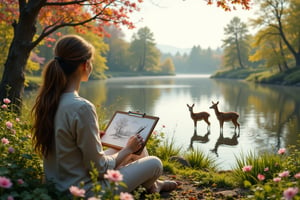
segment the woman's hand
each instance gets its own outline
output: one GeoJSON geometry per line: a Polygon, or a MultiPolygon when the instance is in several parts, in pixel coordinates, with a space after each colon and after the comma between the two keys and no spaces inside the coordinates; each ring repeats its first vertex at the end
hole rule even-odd
{"type": "Polygon", "coordinates": [[[141,134],[137,134],[132,136],[128,139],[126,147],[124,148],[126,148],[132,153],[137,152],[139,149],[140,151],[140,149],[144,143],[144,139],[139,135],[141,134]]]}

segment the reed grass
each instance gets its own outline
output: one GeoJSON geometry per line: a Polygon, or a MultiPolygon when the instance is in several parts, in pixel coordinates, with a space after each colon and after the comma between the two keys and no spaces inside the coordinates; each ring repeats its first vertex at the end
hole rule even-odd
{"type": "Polygon", "coordinates": [[[207,170],[212,170],[214,171],[218,169],[218,164],[216,163],[216,159],[212,157],[208,154],[206,154],[202,151],[199,149],[195,149],[197,150],[186,152],[183,157],[190,163],[192,168],[196,169],[207,170]]]}
{"type": "Polygon", "coordinates": [[[156,152],[156,156],[163,160],[169,160],[172,156],[176,156],[181,154],[181,147],[175,145],[175,141],[173,136],[172,138],[167,138],[163,141],[162,141],[160,146],[157,147],[156,152]]]}

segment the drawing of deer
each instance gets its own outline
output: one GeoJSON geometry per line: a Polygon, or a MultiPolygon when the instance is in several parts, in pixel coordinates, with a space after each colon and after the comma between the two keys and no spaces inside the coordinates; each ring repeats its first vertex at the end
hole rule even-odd
{"type": "Polygon", "coordinates": [[[235,127],[235,132],[236,130],[237,126],[240,132],[240,125],[237,120],[238,120],[239,116],[240,115],[236,112],[220,112],[218,109],[218,105],[219,101],[216,103],[212,102],[213,105],[209,108],[212,109],[214,109],[216,116],[219,121],[220,127],[220,132],[223,132],[223,126],[224,122],[232,121],[235,127]]]}
{"type": "Polygon", "coordinates": [[[238,140],[239,134],[238,134],[235,132],[233,136],[231,137],[233,138],[225,137],[222,135],[224,134],[220,132],[219,138],[218,139],[213,150],[212,148],[210,151],[214,152],[218,158],[218,150],[219,146],[224,145],[234,146],[238,144],[238,140]]]}
{"type": "Polygon", "coordinates": [[[193,149],[193,143],[196,142],[203,143],[207,143],[209,141],[209,137],[208,137],[210,134],[210,130],[208,130],[206,134],[203,136],[198,135],[196,130],[194,130],[194,133],[192,137],[191,138],[190,143],[190,147],[188,148],[193,149]]]}
{"type": "Polygon", "coordinates": [[[190,115],[192,119],[194,122],[194,130],[198,129],[197,128],[197,122],[203,120],[208,124],[207,129],[209,129],[210,125],[210,123],[208,119],[210,115],[208,112],[202,112],[194,113],[193,110],[194,104],[191,105],[191,107],[188,103],[187,106],[190,112],[190,115]]]}

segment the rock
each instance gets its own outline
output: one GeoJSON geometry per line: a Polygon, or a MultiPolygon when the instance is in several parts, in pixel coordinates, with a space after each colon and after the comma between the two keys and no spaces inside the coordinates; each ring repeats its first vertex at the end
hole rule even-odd
{"type": "Polygon", "coordinates": [[[171,158],[170,156],[170,161],[178,162],[179,163],[185,167],[191,167],[191,164],[187,161],[189,160],[184,159],[183,157],[177,156],[172,156],[171,158]]]}

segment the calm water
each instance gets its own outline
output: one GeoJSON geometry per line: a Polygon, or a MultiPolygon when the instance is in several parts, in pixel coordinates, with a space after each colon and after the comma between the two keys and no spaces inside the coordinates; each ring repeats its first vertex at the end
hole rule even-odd
{"type": "Polygon", "coordinates": [[[292,144],[296,144],[296,141],[300,139],[300,87],[289,87],[252,84],[240,81],[230,80],[215,80],[203,75],[179,75],[174,77],[158,77],[114,78],[103,81],[90,81],[82,85],[80,93],[96,105],[108,108],[112,115],[115,110],[128,111],[139,111],[151,115],[158,116],[160,119],[156,127],[156,131],[163,129],[169,139],[173,137],[175,144],[182,148],[183,152],[192,149],[201,149],[211,156],[216,158],[222,169],[229,169],[233,167],[235,163],[235,157],[248,152],[275,151],[279,148],[292,144]],[[219,123],[213,110],[208,108],[212,105],[212,101],[219,101],[219,111],[234,111],[239,113],[240,134],[235,134],[232,122],[225,122],[223,129],[223,137],[220,133],[219,123]],[[203,121],[199,121],[196,132],[194,132],[194,125],[190,113],[186,104],[195,104],[194,108],[194,112],[198,112],[205,111],[210,113],[209,121],[211,122],[211,126],[210,131],[207,131],[207,124],[203,121]]]}

